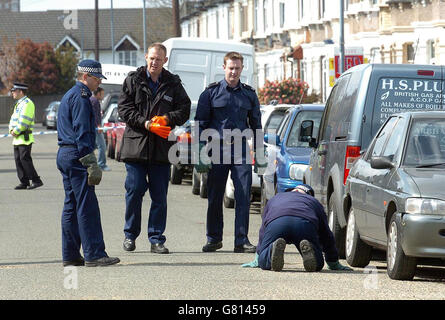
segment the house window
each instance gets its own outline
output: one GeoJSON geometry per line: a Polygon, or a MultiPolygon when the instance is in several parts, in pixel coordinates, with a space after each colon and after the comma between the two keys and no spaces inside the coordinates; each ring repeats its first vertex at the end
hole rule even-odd
{"type": "Polygon", "coordinates": [[[119,64],[121,64],[133,66],[137,66],[137,51],[122,51],[118,53],[119,55],[119,64]]]}
{"type": "Polygon", "coordinates": [[[137,50],[138,50],[132,42],[127,38],[121,42],[116,49],[116,52],[118,55],[119,64],[134,66],[137,66],[137,50]]]}
{"type": "Polygon", "coordinates": [[[280,6],[280,28],[283,28],[285,21],[285,3],[281,3],[279,4],[280,6]]]}
{"type": "Polygon", "coordinates": [[[248,31],[248,7],[246,6],[241,6],[241,12],[240,16],[241,20],[241,31],[243,32],[248,31]]]}

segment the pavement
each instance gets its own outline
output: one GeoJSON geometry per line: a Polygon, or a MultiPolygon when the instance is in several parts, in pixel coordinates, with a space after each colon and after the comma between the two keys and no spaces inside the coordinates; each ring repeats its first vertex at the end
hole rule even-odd
{"type": "MultiPolygon", "coordinates": [[[[36,138],[32,153],[35,166],[44,183],[43,187],[33,190],[12,190],[18,183],[14,163],[10,138],[0,138],[0,300],[22,299],[29,300],[147,300],[208,301],[283,300],[377,300],[422,299],[445,300],[445,268],[422,267],[413,281],[393,281],[386,274],[386,262],[373,260],[367,268],[356,268],[349,273],[328,270],[326,266],[320,273],[308,273],[304,271],[301,258],[295,247],[287,246],[285,253],[285,264],[282,272],[263,271],[259,269],[241,268],[242,264],[254,260],[254,254],[233,253],[234,209],[224,209],[224,247],[216,253],[203,253],[201,249],[205,242],[205,227],[207,200],[191,194],[191,181],[186,179],[181,185],[170,185],[168,197],[167,241],[166,245],[172,253],[164,255],[150,253],[150,245],[143,231],[136,242],[136,252],[127,252],[122,250],[125,203],[124,179],[126,174],[124,164],[108,159],[108,164],[112,171],[104,172],[102,182],[96,189],[101,211],[102,224],[107,253],[121,258],[121,263],[113,266],[92,268],[80,267],[63,268],[61,257],[61,213],[64,197],[61,176],[56,167],[57,135],[41,135],[36,138]]],[[[257,243],[260,224],[259,203],[252,203],[249,236],[252,243],[257,243]]],[[[143,209],[142,230],[146,230],[150,198],[148,192],[144,199],[143,209]]],[[[5,133],[7,126],[1,125],[0,134],[5,133]]],[[[180,313],[179,306],[174,312],[180,313]]],[[[37,127],[36,131],[44,129],[37,127]]]]}

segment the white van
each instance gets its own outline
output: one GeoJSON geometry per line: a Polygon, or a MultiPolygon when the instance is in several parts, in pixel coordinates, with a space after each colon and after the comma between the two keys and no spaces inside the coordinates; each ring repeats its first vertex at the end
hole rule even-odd
{"type": "Polygon", "coordinates": [[[192,105],[196,105],[200,95],[208,85],[224,78],[223,62],[225,54],[231,51],[235,51],[241,53],[244,58],[244,68],[241,77],[241,82],[245,83],[256,89],[256,77],[254,55],[254,48],[252,45],[234,41],[213,41],[209,39],[195,38],[170,38],[162,43],[167,48],[168,62],[163,66],[171,72],[180,76],[184,87],[192,102],[192,105]]]}

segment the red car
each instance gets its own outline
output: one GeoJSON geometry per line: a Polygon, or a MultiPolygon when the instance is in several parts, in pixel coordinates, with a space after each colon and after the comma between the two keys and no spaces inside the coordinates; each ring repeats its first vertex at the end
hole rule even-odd
{"type": "Polygon", "coordinates": [[[109,116],[107,121],[103,124],[103,127],[106,128],[105,130],[107,149],[107,156],[112,159],[115,159],[120,148],[123,133],[125,129],[126,124],[119,119],[117,105],[110,111],[111,113],[109,116]]]}

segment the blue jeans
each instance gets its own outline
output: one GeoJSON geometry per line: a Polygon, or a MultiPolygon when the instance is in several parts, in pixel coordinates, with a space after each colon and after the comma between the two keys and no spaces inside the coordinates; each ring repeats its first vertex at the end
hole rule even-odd
{"type": "Polygon", "coordinates": [[[261,244],[258,244],[259,259],[258,260],[259,266],[264,270],[271,270],[271,255],[273,242],[279,238],[283,238],[287,244],[294,244],[300,253],[299,243],[304,239],[305,239],[312,243],[314,249],[317,262],[317,270],[321,270],[324,264],[324,260],[320,243],[319,244],[318,233],[315,225],[308,220],[295,216],[282,216],[272,221],[266,226],[264,236],[261,244]]]}
{"type": "Polygon", "coordinates": [[[107,256],[105,249],[101,224],[99,205],[95,192],[95,187],[88,185],[88,177],[87,168],[82,165],[79,160],[79,154],[77,148],[63,147],[59,149],[57,156],[57,166],[63,177],[63,184],[65,192],[65,199],[63,208],[61,221],[62,227],[62,253],[64,261],[72,261],[80,258],[80,249],[82,246],[86,262],[107,256]]]}
{"type": "Polygon", "coordinates": [[[101,169],[102,168],[106,167],[106,145],[103,133],[96,132],[96,139],[95,139],[97,150],[98,148],[98,165],[101,169]]]}
{"type": "Polygon", "coordinates": [[[151,199],[151,204],[147,231],[149,240],[152,244],[157,243],[163,243],[167,240],[163,234],[166,228],[167,208],[167,194],[170,177],[170,164],[157,165],[153,164],[126,163],[127,176],[125,181],[126,195],[126,201],[125,224],[124,229],[125,237],[132,240],[136,240],[141,231],[141,213],[143,198],[148,189],[151,199]]]}

